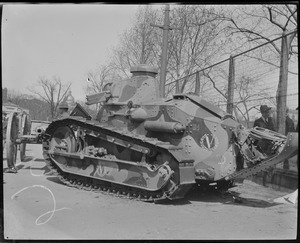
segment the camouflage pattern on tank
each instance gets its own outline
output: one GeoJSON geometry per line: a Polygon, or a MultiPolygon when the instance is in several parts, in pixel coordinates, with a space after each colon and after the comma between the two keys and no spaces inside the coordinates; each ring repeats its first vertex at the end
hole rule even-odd
{"type": "Polygon", "coordinates": [[[82,107],[72,114],[85,114],[84,116],[72,116],[54,121],[46,130],[44,140],[44,155],[50,166],[67,185],[86,188],[96,187],[100,190],[111,190],[117,193],[139,198],[150,201],[156,201],[164,199],[176,199],[184,197],[195,185],[208,186],[212,185],[216,188],[230,187],[236,177],[248,176],[279,162],[283,158],[287,158],[297,153],[296,134],[291,135],[293,139],[288,139],[284,136],[273,132],[254,129],[246,129],[230,115],[199,97],[191,94],[176,94],[171,98],[159,99],[159,88],[158,81],[155,77],[157,70],[146,65],[140,65],[131,69],[133,75],[130,79],[113,82],[105,86],[102,92],[87,97],[87,104],[102,104],[96,119],[92,119],[83,112],[82,107]],[[271,152],[262,151],[258,144],[260,140],[268,141],[272,148],[271,152]]]}

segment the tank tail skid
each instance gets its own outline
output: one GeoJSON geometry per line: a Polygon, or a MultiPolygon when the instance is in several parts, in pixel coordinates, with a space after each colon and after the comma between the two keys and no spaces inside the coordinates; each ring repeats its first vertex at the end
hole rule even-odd
{"type": "Polygon", "coordinates": [[[268,158],[251,167],[252,168],[245,168],[232,174],[225,177],[224,179],[228,181],[229,180],[241,178],[246,178],[250,176],[254,175],[269,168],[270,167],[282,162],[285,160],[290,158],[294,156],[298,153],[298,133],[289,133],[286,140],[285,144],[283,144],[281,149],[279,149],[279,152],[271,157],[268,158]]]}

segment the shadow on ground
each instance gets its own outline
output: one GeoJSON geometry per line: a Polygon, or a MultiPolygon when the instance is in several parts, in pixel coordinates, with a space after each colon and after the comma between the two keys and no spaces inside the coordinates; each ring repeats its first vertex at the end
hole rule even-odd
{"type": "Polygon", "coordinates": [[[24,160],[24,161],[21,162],[25,162],[25,163],[33,160],[34,157],[32,156],[26,156],[24,160]]]}
{"type": "Polygon", "coordinates": [[[33,156],[26,156],[24,160],[24,161],[21,162],[28,162],[33,160],[35,162],[45,162],[45,160],[40,158],[36,158],[33,156]]]}
{"type": "Polygon", "coordinates": [[[266,208],[278,205],[280,204],[272,201],[262,199],[247,197],[242,196],[239,192],[223,191],[209,191],[201,192],[203,191],[192,190],[182,199],[172,201],[168,200],[157,202],[160,204],[177,206],[182,205],[192,204],[193,202],[214,203],[220,203],[228,205],[232,205],[241,206],[261,208],[266,208]]]}
{"type": "Polygon", "coordinates": [[[200,192],[196,190],[194,190],[187,194],[186,199],[192,202],[192,201],[196,201],[210,203],[221,203],[230,205],[234,205],[252,207],[265,208],[275,206],[280,204],[275,202],[258,198],[245,197],[245,196],[238,192],[232,191],[212,191],[200,192]]]}
{"type": "Polygon", "coordinates": [[[37,170],[38,172],[38,170],[42,171],[42,170],[46,171],[44,173],[48,172],[49,171],[48,166],[46,169],[46,166],[42,167],[41,168],[28,165],[26,165],[28,166],[23,169],[28,170],[34,170],[32,171],[37,170]]]}
{"type": "Polygon", "coordinates": [[[40,158],[37,158],[33,161],[40,162],[45,162],[45,160],[40,158]]]}

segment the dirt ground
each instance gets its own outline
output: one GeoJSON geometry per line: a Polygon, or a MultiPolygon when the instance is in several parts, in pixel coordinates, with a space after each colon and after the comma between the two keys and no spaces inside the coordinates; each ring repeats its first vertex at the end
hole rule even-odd
{"type": "MultiPolygon", "coordinates": [[[[287,194],[287,192],[278,191],[256,184],[250,180],[246,180],[230,190],[232,194],[210,193],[190,193],[184,200],[172,201],[162,204],[147,203],[68,187],[61,183],[56,176],[45,176],[45,163],[43,159],[41,145],[27,145],[26,162],[20,162],[18,157],[17,165],[19,170],[17,174],[3,173],[4,222],[4,239],[13,239],[17,240],[30,239],[40,240],[47,239],[55,240],[96,239],[100,240],[113,239],[128,240],[132,239],[151,240],[236,240],[253,239],[257,240],[266,239],[295,239],[297,234],[297,220],[298,204],[275,204],[274,199],[287,194]]],[[[3,168],[6,168],[6,156],[4,152],[4,159],[3,168]]]]}

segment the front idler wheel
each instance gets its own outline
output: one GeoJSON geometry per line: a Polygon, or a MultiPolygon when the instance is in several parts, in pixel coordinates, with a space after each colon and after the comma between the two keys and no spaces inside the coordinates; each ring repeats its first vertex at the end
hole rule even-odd
{"type": "Polygon", "coordinates": [[[73,131],[70,127],[66,126],[62,126],[55,129],[51,138],[50,145],[50,151],[55,151],[66,152],[70,153],[75,152],[76,141],[75,138],[73,131]]]}

